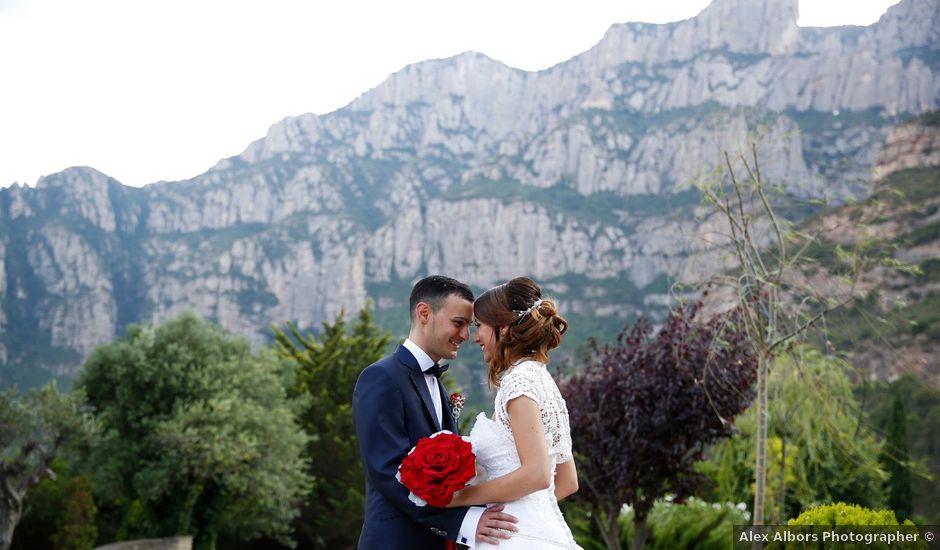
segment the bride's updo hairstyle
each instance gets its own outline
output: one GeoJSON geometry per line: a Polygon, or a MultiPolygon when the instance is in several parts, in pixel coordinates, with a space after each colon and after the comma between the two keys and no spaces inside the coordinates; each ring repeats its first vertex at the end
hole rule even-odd
{"type": "Polygon", "coordinates": [[[493,387],[498,386],[501,377],[513,364],[521,359],[530,358],[548,364],[548,351],[559,346],[563,335],[568,330],[568,323],[557,311],[556,303],[550,299],[542,299],[540,286],[528,277],[517,277],[504,284],[487,290],[474,303],[474,316],[480,322],[493,327],[496,346],[494,357],[488,371],[488,380],[493,387]],[[507,329],[505,334],[500,334],[503,327],[507,329]]]}

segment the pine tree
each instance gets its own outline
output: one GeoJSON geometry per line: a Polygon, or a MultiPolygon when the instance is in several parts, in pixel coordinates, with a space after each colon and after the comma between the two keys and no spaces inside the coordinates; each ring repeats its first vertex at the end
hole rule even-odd
{"type": "Polygon", "coordinates": [[[356,546],[363,519],[365,480],[352,418],[352,395],[359,375],[363,369],[383,356],[392,336],[373,324],[371,311],[368,305],[359,314],[355,323],[349,327],[341,314],[332,324],[324,322],[319,335],[301,333],[294,324],[288,324],[286,332],[275,327],[275,351],[280,357],[294,360],[298,364],[295,394],[308,400],[307,408],[301,415],[301,424],[310,437],[307,449],[310,465],[308,473],[314,480],[314,486],[300,517],[295,523],[302,547],[327,548],[352,548],[356,546]]]}
{"type": "Polygon", "coordinates": [[[903,521],[911,517],[913,505],[911,475],[907,464],[909,459],[906,428],[906,415],[904,405],[900,393],[896,392],[894,396],[894,401],[891,419],[884,452],[882,456],[882,461],[889,476],[887,482],[888,504],[894,511],[899,521],[903,521]]]}

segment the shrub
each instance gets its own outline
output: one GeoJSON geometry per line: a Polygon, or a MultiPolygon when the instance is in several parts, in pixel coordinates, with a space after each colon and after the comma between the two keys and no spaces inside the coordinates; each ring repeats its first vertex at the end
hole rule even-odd
{"type": "MultiPolygon", "coordinates": [[[[805,511],[797,517],[788,521],[788,525],[826,525],[830,526],[853,525],[900,525],[893,511],[889,510],[873,510],[853,504],[841,503],[816,506],[805,511]]],[[[914,525],[908,519],[902,525],[914,525]]]]}
{"type": "Polygon", "coordinates": [[[921,549],[926,550],[927,546],[923,539],[894,541],[883,540],[879,538],[900,531],[907,535],[911,535],[918,531],[910,519],[899,524],[893,511],[889,510],[874,510],[856,505],[841,503],[821,505],[809,509],[787,523],[796,531],[817,537],[813,540],[784,542],[771,542],[767,549],[782,548],[797,550],[822,548],[896,550],[921,549]],[[859,539],[855,537],[874,537],[870,540],[859,539]],[[840,539],[846,536],[854,537],[850,539],[840,539]],[[910,528],[904,529],[899,526],[906,526],[910,528]]]}
{"type": "MultiPolygon", "coordinates": [[[[665,500],[658,501],[649,514],[650,535],[644,546],[647,550],[726,550],[733,535],[734,525],[749,524],[750,518],[743,504],[712,503],[691,497],[687,502],[681,504],[665,500]]],[[[589,510],[570,501],[563,506],[565,518],[578,544],[585,550],[602,550],[607,548],[589,510]]],[[[633,510],[619,516],[620,542],[623,548],[629,548],[633,533],[633,510]]]]}
{"type": "Polygon", "coordinates": [[[734,526],[749,523],[750,519],[743,504],[738,506],[730,503],[710,503],[700,499],[690,498],[685,504],[661,502],[656,505],[649,516],[651,531],[650,540],[646,547],[652,550],[674,550],[685,549],[708,550],[726,550],[733,535],[734,526]]]}

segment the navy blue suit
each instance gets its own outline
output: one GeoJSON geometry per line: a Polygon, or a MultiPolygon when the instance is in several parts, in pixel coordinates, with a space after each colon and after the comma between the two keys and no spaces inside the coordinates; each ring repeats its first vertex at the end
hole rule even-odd
{"type": "Polygon", "coordinates": [[[444,406],[443,426],[439,425],[425,378],[415,358],[407,348],[400,346],[394,353],[369,366],[360,374],[353,396],[354,422],[365,472],[366,486],[365,520],[359,540],[358,549],[444,550],[445,537],[455,540],[468,508],[441,509],[429,506],[419,507],[408,499],[408,491],[395,477],[401,461],[420,439],[443,429],[457,433],[456,423],[447,405],[449,401],[442,385],[438,384],[444,406]]]}

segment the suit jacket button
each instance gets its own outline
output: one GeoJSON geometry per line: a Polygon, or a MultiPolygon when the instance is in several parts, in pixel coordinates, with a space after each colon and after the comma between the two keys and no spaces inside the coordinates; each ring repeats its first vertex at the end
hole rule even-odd
{"type": "Polygon", "coordinates": [[[430,527],[430,530],[437,535],[442,536],[440,537],[445,537],[448,535],[447,534],[446,530],[444,530],[434,527],[430,527]]]}

